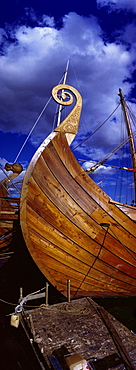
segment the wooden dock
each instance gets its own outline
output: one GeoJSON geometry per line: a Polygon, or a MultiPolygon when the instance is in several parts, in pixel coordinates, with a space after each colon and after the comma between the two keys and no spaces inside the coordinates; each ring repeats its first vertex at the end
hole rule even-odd
{"type": "Polygon", "coordinates": [[[91,369],[100,370],[112,369],[112,368],[120,370],[127,369],[136,369],[136,335],[128,329],[90,298],[81,298],[74,301],[55,304],[50,306],[42,304],[40,307],[32,310],[23,310],[21,317],[21,322],[29,338],[42,369],[59,369],[68,370],[65,360],[67,356],[76,353],[80,353],[89,363],[91,369]],[[58,366],[50,363],[52,358],[58,361],[58,366]]]}

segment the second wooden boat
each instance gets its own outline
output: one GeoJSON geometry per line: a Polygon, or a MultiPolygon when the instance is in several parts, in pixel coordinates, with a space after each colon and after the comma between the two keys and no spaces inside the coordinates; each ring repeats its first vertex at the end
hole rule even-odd
{"type": "Polygon", "coordinates": [[[5,170],[10,171],[14,172],[13,173],[3,179],[0,183],[0,260],[1,264],[7,260],[13,252],[11,249],[11,244],[13,239],[13,235],[16,231],[16,227],[18,222],[19,216],[19,206],[20,198],[14,197],[10,194],[8,186],[10,184],[11,186],[11,181],[15,178],[21,173],[23,169],[21,164],[17,163],[12,164],[6,163],[4,171],[4,174],[6,174],[5,170]]]}

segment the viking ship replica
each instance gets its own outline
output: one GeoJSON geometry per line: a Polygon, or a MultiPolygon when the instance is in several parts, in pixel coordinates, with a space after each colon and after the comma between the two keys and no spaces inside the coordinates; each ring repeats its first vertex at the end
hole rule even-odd
{"type": "MultiPolygon", "coordinates": [[[[62,106],[72,105],[72,110],[68,115],[43,142],[34,155],[29,165],[24,178],[20,201],[20,220],[23,236],[27,247],[34,261],[44,275],[63,295],[67,297],[67,281],[70,281],[70,293],[72,299],[80,296],[135,295],[136,291],[136,207],[115,202],[90,178],[91,168],[86,171],[81,167],[70,148],[71,143],[77,133],[82,105],[82,99],[80,93],[74,88],[64,83],[53,88],[52,95],[55,101],[62,106]]],[[[134,138],[128,121],[128,134],[131,145],[134,180],[136,185],[136,156],[134,144],[134,138]]],[[[120,99],[126,121],[128,120],[124,98],[119,90],[120,99]]],[[[12,207],[10,198],[10,213],[12,207]]],[[[1,231],[6,232],[6,228],[1,231]]]]}
{"type": "MultiPolygon", "coordinates": [[[[72,104],[73,100],[72,93],[76,100],[75,106],[64,120],[45,140],[34,155],[27,170],[23,183],[20,204],[20,216],[22,232],[29,251],[36,264],[45,276],[62,294],[67,295],[67,281],[70,280],[71,288],[71,298],[86,295],[90,296],[99,295],[134,295],[136,291],[136,208],[114,203],[106,193],[100,189],[78,163],[69,146],[77,133],[82,104],[82,97],[75,88],[61,84],[52,89],[52,95],[55,101],[62,105],[72,104]]],[[[135,155],[133,155],[133,165],[136,170],[135,155]]],[[[132,140],[131,145],[133,148],[133,136],[128,128],[132,140]]],[[[124,105],[124,100],[120,90],[120,97],[124,105]]]]}

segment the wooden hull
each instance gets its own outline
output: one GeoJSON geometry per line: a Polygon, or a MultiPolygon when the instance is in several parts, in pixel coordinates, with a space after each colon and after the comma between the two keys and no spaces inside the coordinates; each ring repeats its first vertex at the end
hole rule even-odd
{"type": "Polygon", "coordinates": [[[0,185],[0,260],[1,264],[7,260],[10,250],[10,245],[12,241],[13,235],[16,229],[15,224],[15,223],[18,219],[18,207],[19,199],[8,197],[6,186],[3,187],[1,183],[0,185]]]}
{"type": "Polygon", "coordinates": [[[135,295],[136,289],[136,232],[135,221],[124,212],[115,204],[109,203],[110,199],[92,180],[83,170],[78,163],[71,151],[68,145],[65,134],[60,132],[53,139],[46,147],[42,146],[38,151],[30,164],[25,177],[22,190],[20,219],[24,238],[29,251],[35,262],[47,279],[61,292],[67,296],[67,280],[70,279],[71,289],[71,298],[86,295],[90,296],[99,295],[135,295]]]}

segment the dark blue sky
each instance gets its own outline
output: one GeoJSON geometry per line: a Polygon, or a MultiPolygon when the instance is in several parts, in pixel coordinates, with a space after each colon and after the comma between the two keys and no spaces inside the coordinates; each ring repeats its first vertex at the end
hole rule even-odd
{"type": "Polygon", "coordinates": [[[62,19],[64,15],[70,12],[75,12],[80,15],[87,17],[90,15],[93,15],[99,18],[100,25],[105,33],[105,37],[111,40],[115,40],[115,32],[120,29],[125,27],[127,23],[130,24],[134,20],[134,16],[133,12],[124,10],[124,8],[117,12],[116,10],[108,12],[108,6],[103,7],[98,7],[96,0],[84,0],[83,2],[79,1],[70,0],[65,2],[61,0],[58,2],[54,1],[32,0],[6,0],[1,2],[0,9],[0,25],[2,28],[5,27],[6,23],[10,24],[13,23],[17,25],[20,24],[24,24],[34,26],[38,23],[36,19],[35,21],[28,17],[26,17],[26,9],[33,9],[37,18],[41,18],[43,14],[45,14],[52,17],[53,16],[56,22],[56,26],[58,27],[62,26],[62,19]]]}
{"type": "MultiPolygon", "coordinates": [[[[66,1],[57,1],[29,0],[10,1],[4,0],[0,5],[0,87],[0,138],[1,142],[0,163],[2,167],[8,161],[13,163],[23,143],[49,98],[52,87],[59,82],[62,77],[68,57],[70,60],[68,83],[80,90],[83,98],[83,113],[78,135],[75,142],[75,146],[86,137],[86,134],[91,132],[99,126],[115,108],[119,101],[117,88],[122,87],[124,94],[131,103],[134,113],[136,108],[135,101],[136,86],[135,81],[135,38],[136,28],[135,19],[136,7],[135,2],[126,0],[111,0],[66,1]]],[[[106,128],[102,128],[100,136],[93,137],[93,142],[89,142],[85,148],[84,144],[78,151],[79,156],[95,160],[103,158],[105,154],[118,144],[119,128],[119,112],[116,118],[106,128]]],[[[51,103],[22,151],[19,159],[25,168],[34,152],[39,145],[52,129],[55,106],[51,103]]]]}

